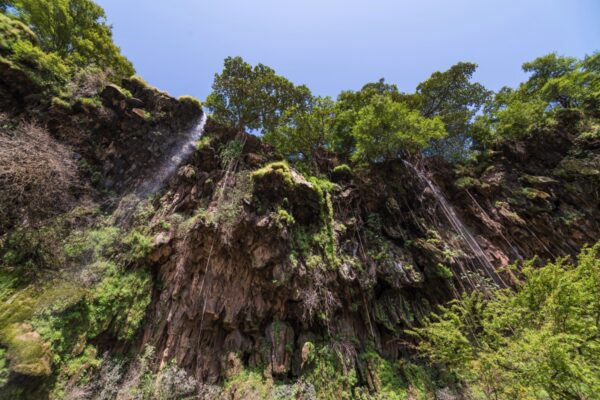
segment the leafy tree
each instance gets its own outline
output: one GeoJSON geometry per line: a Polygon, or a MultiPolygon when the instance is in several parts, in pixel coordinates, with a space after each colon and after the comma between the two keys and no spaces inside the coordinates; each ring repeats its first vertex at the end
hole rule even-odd
{"type": "Polygon", "coordinates": [[[356,151],[352,158],[356,160],[380,161],[398,158],[401,155],[417,151],[425,147],[431,140],[443,138],[446,134],[442,121],[438,117],[432,118],[425,118],[416,111],[410,109],[406,104],[395,102],[387,96],[377,95],[372,98],[370,104],[362,108],[357,115],[357,120],[352,129],[352,134],[356,142],[356,151]]]}
{"type": "Polygon", "coordinates": [[[596,398],[600,390],[600,243],[593,247],[582,249],[576,266],[563,258],[540,268],[534,267],[533,262],[526,263],[521,272],[523,278],[515,288],[497,291],[492,299],[487,300],[475,295],[467,296],[441,309],[440,313],[431,317],[423,326],[410,332],[420,339],[419,349],[433,361],[447,368],[460,380],[469,384],[473,393],[482,393],[488,398],[507,399],[511,398],[528,399],[540,398],[573,399],[596,398]]]}
{"type": "Polygon", "coordinates": [[[414,102],[423,116],[428,118],[437,117],[441,118],[448,133],[447,138],[432,143],[432,150],[434,154],[438,154],[453,160],[462,158],[470,146],[471,132],[471,124],[475,115],[482,108],[491,93],[480,84],[471,82],[471,78],[477,67],[477,64],[460,62],[444,72],[435,72],[425,81],[418,85],[414,102]]]}
{"type": "Polygon", "coordinates": [[[111,69],[116,77],[130,77],[134,72],[132,64],[120,53],[120,49],[115,45],[112,39],[112,27],[106,23],[106,16],[102,8],[90,0],[10,0],[4,4],[9,5],[16,16],[27,24],[34,32],[43,50],[49,53],[55,53],[69,63],[78,67],[94,65],[103,69],[107,68],[111,69]]]}
{"type": "Polygon", "coordinates": [[[551,108],[557,105],[564,108],[579,107],[600,88],[600,69],[598,65],[600,57],[597,53],[580,61],[571,57],[563,57],[553,53],[538,58],[531,62],[523,64],[523,71],[532,73],[529,79],[521,86],[520,91],[531,98],[538,98],[548,103],[551,108]]]}
{"type": "Polygon", "coordinates": [[[311,99],[311,93],[306,86],[295,86],[287,79],[276,74],[274,70],[262,64],[253,67],[240,57],[227,57],[224,62],[224,68],[221,74],[216,74],[212,87],[213,91],[208,97],[205,104],[213,114],[214,119],[238,129],[259,129],[265,132],[273,131],[278,125],[281,118],[286,110],[293,107],[303,109],[311,99]]]}
{"type": "Polygon", "coordinates": [[[333,128],[332,139],[332,148],[344,158],[349,158],[352,153],[356,150],[355,138],[352,134],[352,130],[357,120],[359,111],[370,104],[375,96],[385,96],[396,102],[404,102],[409,103],[414,97],[400,92],[395,84],[387,84],[383,77],[378,81],[365,84],[359,91],[342,91],[337,98],[336,106],[337,110],[333,128]]]}
{"type": "Polygon", "coordinates": [[[318,97],[313,99],[307,107],[292,106],[283,115],[281,125],[265,135],[265,140],[275,146],[280,153],[290,159],[302,160],[312,166],[314,172],[319,171],[319,166],[325,157],[325,152],[331,148],[331,142],[336,110],[335,103],[328,97],[318,97]]]}
{"type": "Polygon", "coordinates": [[[563,57],[559,56],[555,53],[551,53],[547,55],[537,58],[533,61],[524,63],[522,66],[523,71],[531,74],[527,82],[523,85],[522,90],[525,94],[532,95],[539,93],[549,80],[562,77],[575,70],[577,66],[577,59],[570,57],[563,57]]]}
{"type": "Polygon", "coordinates": [[[553,123],[557,110],[567,108],[579,108],[593,117],[600,102],[600,55],[596,53],[581,60],[568,57],[560,57],[553,53],[524,64],[523,69],[531,74],[528,80],[520,85],[519,89],[502,88],[484,107],[483,114],[476,119],[474,134],[482,144],[521,139],[533,133],[541,126],[553,123]]]}

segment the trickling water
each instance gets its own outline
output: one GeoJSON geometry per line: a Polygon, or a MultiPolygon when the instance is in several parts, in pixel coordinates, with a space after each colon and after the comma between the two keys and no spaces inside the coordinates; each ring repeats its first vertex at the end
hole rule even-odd
{"type": "Polygon", "coordinates": [[[157,170],[153,177],[150,177],[140,188],[139,193],[143,195],[150,194],[156,192],[162,185],[175,171],[179,166],[195,149],[195,142],[202,136],[207,119],[206,113],[203,113],[201,118],[197,124],[188,132],[182,144],[175,146],[164,158],[164,160],[157,170]]]}
{"type": "Polygon", "coordinates": [[[414,171],[420,181],[429,187],[441,208],[443,213],[454,229],[460,236],[484,269],[487,275],[503,287],[507,287],[507,285],[496,271],[479,244],[470,231],[459,218],[455,210],[445,197],[439,188],[429,179],[425,173],[419,170],[409,162],[404,159],[404,164],[414,171]]]}

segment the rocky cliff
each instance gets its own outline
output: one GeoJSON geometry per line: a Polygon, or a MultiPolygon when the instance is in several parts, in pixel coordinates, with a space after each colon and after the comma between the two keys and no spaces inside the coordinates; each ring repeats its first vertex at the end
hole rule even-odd
{"type": "MultiPolygon", "coordinates": [[[[65,338],[74,332],[78,340],[64,339],[58,346],[35,312],[18,317],[10,306],[0,316],[3,327],[18,325],[42,350],[28,360],[41,368],[15,368],[21,358],[14,335],[0,334],[0,343],[7,349],[9,374],[4,396],[56,396],[55,382],[63,380],[62,394],[86,386],[76,380],[88,373],[88,383],[105,379],[100,361],[63,369],[65,360],[79,358],[92,347],[97,355],[136,357],[150,347],[155,351],[146,360],[147,370],[155,372],[174,365],[196,383],[206,398],[274,398],[276,390],[293,398],[336,398],[356,386],[355,395],[381,392],[382,363],[401,361],[405,388],[410,395],[461,397],[461,388],[444,383],[442,371],[419,372],[442,384],[422,385],[413,371],[422,367],[406,329],[415,326],[437,306],[465,292],[480,291],[485,295],[494,287],[510,287],[516,283],[508,264],[537,256],[542,260],[575,254],[583,245],[600,238],[600,141],[593,139],[577,139],[573,132],[579,116],[565,111],[551,133],[526,141],[502,145],[458,166],[428,157],[383,163],[357,169],[333,164],[326,177],[308,177],[275,158],[273,151],[256,137],[208,121],[192,155],[181,161],[159,191],[139,193],[138,188],[157,174],[171,150],[185,144],[190,131],[202,116],[199,104],[189,99],[174,99],[137,79],[100,87],[88,96],[66,99],[45,97],[25,75],[1,65],[2,110],[11,121],[32,120],[46,128],[53,139],[73,150],[79,182],[73,190],[73,206],[100,210],[69,218],[63,240],[68,244],[99,240],[101,247],[78,252],[69,247],[62,264],[39,274],[38,279],[91,293],[106,272],[93,272],[101,259],[116,264],[123,274],[147,273],[149,278],[134,299],[148,296],[134,325],[130,307],[114,311],[98,326],[83,322],[103,299],[85,294],[45,303],[55,319],[74,318],[59,330],[65,338]],[[125,239],[112,238],[109,245],[89,233],[107,229],[114,226],[125,239]],[[253,379],[248,370],[267,377],[273,384],[265,388],[246,384],[253,379]]],[[[4,246],[20,223],[17,217],[2,225],[4,246]]],[[[122,387],[141,376],[122,373],[115,382],[122,387]]],[[[124,369],[146,364],[133,361],[124,363],[124,369]]],[[[129,292],[123,290],[116,301],[126,301],[129,292]]],[[[20,292],[11,291],[12,305],[20,292]]]]}

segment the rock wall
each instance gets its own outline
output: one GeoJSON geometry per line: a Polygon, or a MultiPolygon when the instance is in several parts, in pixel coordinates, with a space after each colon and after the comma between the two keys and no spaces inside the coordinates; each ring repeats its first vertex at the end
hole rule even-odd
{"type": "MultiPolygon", "coordinates": [[[[369,171],[331,175],[336,184],[324,190],[317,181],[310,182],[282,163],[255,170],[272,156],[254,137],[241,136],[209,122],[206,134],[211,142],[189,161],[196,173],[193,179],[178,177],[171,184],[171,193],[164,199],[165,215],[176,211],[192,217],[187,230],[175,232],[157,248],[154,258],[160,290],[156,290],[143,342],[156,345],[161,364],[172,359],[203,382],[218,382],[231,368],[263,366],[268,373],[283,379],[292,379],[302,373],[307,341],[335,343],[355,355],[373,346],[383,355],[393,359],[412,356],[410,340],[402,331],[413,326],[436,305],[457,295],[462,289],[487,291],[503,282],[508,285],[515,283],[508,272],[488,272],[445,216],[431,189],[417,178],[414,171],[401,162],[373,166],[369,171]],[[245,141],[244,151],[235,166],[219,164],[218,150],[232,140],[245,141]],[[213,218],[229,206],[232,197],[241,207],[226,221],[213,218]],[[250,174],[251,185],[244,186],[241,200],[235,194],[239,189],[239,177],[250,174]]],[[[553,140],[535,140],[501,148],[456,172],[441,160],[428,159],[412,160],[440,188],[496,270],[512,262],[538,255],[544,260],[575,253],[585,243],[592,243],[600,236],[598,143],[575,142],[566,132],[556,131],[553,140]]]]}

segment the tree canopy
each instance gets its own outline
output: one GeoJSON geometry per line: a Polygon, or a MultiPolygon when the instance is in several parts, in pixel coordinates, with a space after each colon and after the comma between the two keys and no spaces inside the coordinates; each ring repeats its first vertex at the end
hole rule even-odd
{"type": "Polygon", "coordinates": [[[262,64],[253,67],[240,57],[227,57],[224,62],[224,67],[221,74],[216,74],[212,87],[213,91],[206,100],[205,105],[213,114],[213,118],[220,122],[228,124],[237,129],[260,130],[264,133],[274,130],[278,124],[285,111],[293,107],[300,108],[306,107],[308,102],[311,98],[310,92],[306,86],[296,86],[285,78],[276,74],[274,70],[262,64]]]}
{"type": "Polygon", "coordinates": [[[491,94],[482,84],[470,82],[478,65],[472,63],[460,62],[444,72],[435,72],[428,79],[417,86],[415,97],[415,101],[422,115],[426,117],[439,117],[443,122],[448,133],[448,137],[443,140],[432,142],[432,151],[436,154],[444,156],[450,159],[460,159],[465,151],[468,151],[471,129],[471,124],[475,115],[483,106],[491,94]]]}
{"type": "Polygon", "coordinates": [[[356,122],[352,129],[352,135],[356,142],[356,151],[353,157],[356,161],[362,159],[373,161],[379,161],[399,158],[399,156],[413,153],[426,146],[431,140],[443,138],[446,134],[442,121],[438,117],[428,118],[421,116],[417,111],[411,110],[406,104],[393,101],[389,96],[377,95],[372,98],[369,104],[361,109],[358,113],[356,122]]]}
{"type": "Polygon", "coordinates": [[[91,0],[8,0],[4,4],[9,6],[12,13],[32,29],[36,35],[38,43],[45,52],[55,54],[66,62],[79,68],[92,65],[104,69],[111,69],[115,77],[128,77],[134,74],[134,69],[130,61],[121,54],[120,50],[112,40],[112,27],[107,24],[104,10],[91,0]]]}
{"type": "Polygon", "coordinates": [[[310,101],[307,106],[293,106],[286,110],[282,118],[282,123],[275,129],[265,134],[265,140],[273,145],[288,159],[300,159],[314,166],[318,166],[326,150],[331,148],[333,129],[336,112],[335,102],[330,97],[316,97],[310,101]]]}
{"type": "Polygon", "coordinates": [[[440,156],[451,162],[463,162],[476,154],[505,141],[515,141],[555,125],[562,109],[579,109],[582,122],[577,126],[582,134],[597,135],[600,98],[600,55],[596,53],[581,60],[550,54],[523,64],[523,70],[531,76],[517,88],[504,88],[494,93],[472,79],[478,65],[461,61],[445,71],[437,71],[417,86],[414,93],[402,93],[397,86],[382,79],[366,84],[358,91],[343,90],[335,100],[312,96],[306,85],[297,86],[262,64],[252,66],[239,57],[226,58],[223,72],[216,75],[212,91],[206,102],[215,119],[238,129],[260,130],[264,135],[264,140],[273,145],[282,156],[295,163],[306,164],[316,173],[320,172],[323,157],[327,154],[345,162],[375,162],[391,160],[418,153],[428,156],[440,156]]]}

